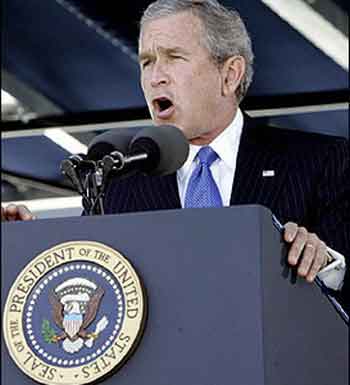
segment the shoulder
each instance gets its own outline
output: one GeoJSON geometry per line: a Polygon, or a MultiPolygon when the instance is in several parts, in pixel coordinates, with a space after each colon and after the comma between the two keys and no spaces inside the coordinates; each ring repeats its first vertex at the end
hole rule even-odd
{"type": "Polygon", "coordinates": [[[247,118],[245,124],[243,134],[248,143],[249,143],[279,152],[287,153],[291,152],[295,153],[306,152],[311,153],[328,151],[334,149],[341,149],[342,152],[348,152],[349,142],[347,139],[340,137],[302,131],[297,129],[287,129],[267,124],[258,119],[247,118]]]}

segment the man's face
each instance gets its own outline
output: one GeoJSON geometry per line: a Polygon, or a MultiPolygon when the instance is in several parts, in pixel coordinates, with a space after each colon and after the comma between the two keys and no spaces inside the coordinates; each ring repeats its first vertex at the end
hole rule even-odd
{"type": "Polygon", "coordinates": [[[198,138],[226,128],[220,127],[223,123],[221,117],[223,110],[222,78],[218,66],[211,58],[207,49],[200,40],[203,31],[200,19],[189,12],[184,12],[162,18],[146,23],[141,31],[139,53],[141,72],[141,84],[152,118],[157,125],[166,124],[171,124],[180,128],[188,139],[195,143],[198,138]]]}

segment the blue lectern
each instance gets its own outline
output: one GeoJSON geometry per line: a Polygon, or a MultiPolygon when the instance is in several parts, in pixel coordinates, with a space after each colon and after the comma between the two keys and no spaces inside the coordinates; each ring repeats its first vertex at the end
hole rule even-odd
{"type": "MultiPolygon", "coordinates": [[[[44,250],[62,242],[87,240],[103,243],[119,251],[128,259],[139,273],[147,293],[148,317],[143,336],[133,354],[119,370],[102,382],[106,385],[348,385],[348,329],[316,285],[300,280],[293,282],[291,271],[285,264],[285,250],[278,231],[273,227],[270,211],[260,206],[240,206],[234,208],[177,210],[118,215],[39,220],[28,222],[2,224],[2,308],[15,278],[32,258],[44,250]]],[[[8,354],[6,346],[2,342],[2,385],[27,385],[35,383],[18,369],[8,354]]]]}

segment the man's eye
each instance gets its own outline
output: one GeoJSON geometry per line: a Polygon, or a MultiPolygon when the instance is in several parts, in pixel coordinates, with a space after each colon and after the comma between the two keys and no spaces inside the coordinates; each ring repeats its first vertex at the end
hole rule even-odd
{"type": "Polygon", "coordinates": [[[143,68],[147,67],[150,63],[150,60],[146,60],[142,62],[141,63],[141,67],[143,68]]]}
{"type": "Polygon", "coordinates": [[[171,55],[171,58],[174,59],[183,59],[183,57],[179,55],[171,55]]]}

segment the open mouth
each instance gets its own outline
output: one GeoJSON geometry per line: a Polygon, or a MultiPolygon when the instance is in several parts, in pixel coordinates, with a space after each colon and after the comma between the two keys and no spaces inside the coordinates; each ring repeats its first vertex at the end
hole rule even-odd
{"type": "Polygon", "coordinates": [[[164,119],[170,117],[174,109],[174,105],[172,101],[169,98],[165,97],[162,97],[154,99],[153,104],[157,117],[164,119]]]}

